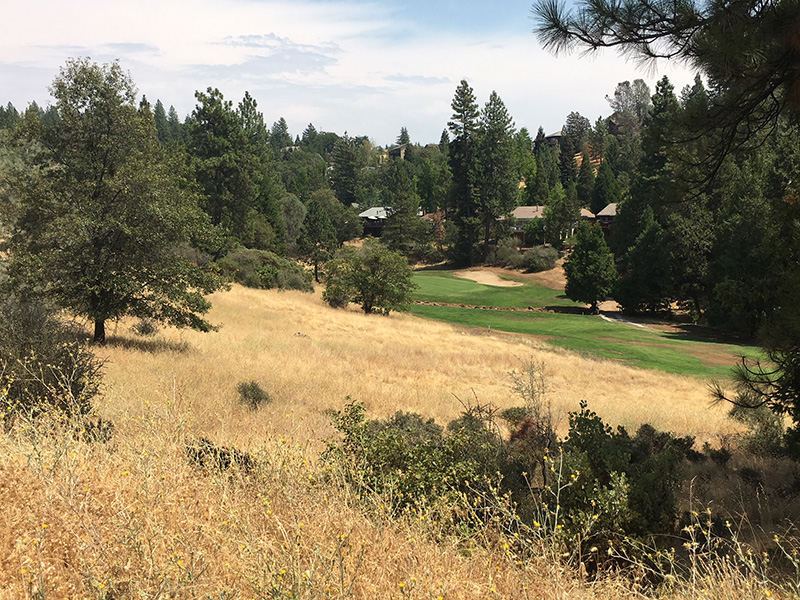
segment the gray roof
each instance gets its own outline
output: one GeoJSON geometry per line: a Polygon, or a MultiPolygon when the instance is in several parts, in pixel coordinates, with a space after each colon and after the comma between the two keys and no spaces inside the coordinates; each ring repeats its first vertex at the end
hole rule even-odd
{"type": "Polygon", "coordinates": [[[604,208],[599,212],[597,213],[597,217],[615,217],[617,210],[617,203],[610,203],[604,208]]]}
{"type": "Polygon", "coordinates": [[[386,219],[391,213],[391,207],[373,207],[359,213],[359,217],[371,220],[379,220],[386,219]]]}

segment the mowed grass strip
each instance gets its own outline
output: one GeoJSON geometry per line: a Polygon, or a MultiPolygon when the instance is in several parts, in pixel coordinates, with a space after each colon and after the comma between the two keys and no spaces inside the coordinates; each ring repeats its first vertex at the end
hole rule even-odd
{"type": "MultiPolygon", "coordinates": [[[[597,316],[556,313],[499,311],[451,306],[413,305],[410,311],[416,315],[466,326],[539,336],[546,342],[563,348],[644,368],[703,378],[726,378],[730,376],[731,368],[742,355],[757,357],[759,352],[754,347],[693,339],[673,334],[639,328],[620,322],[610,322],[597,316]]],[[[559,291],[528,283],[520,287],[506,288],[494,287],[456,278],[449,272],[441,271],[434,274],[424,272],[415,274],[415,280],[420,287],[415,295],[416,300],[476,306],[515,307],[579,307],[584,306],[567,300],[559,291]]]]}

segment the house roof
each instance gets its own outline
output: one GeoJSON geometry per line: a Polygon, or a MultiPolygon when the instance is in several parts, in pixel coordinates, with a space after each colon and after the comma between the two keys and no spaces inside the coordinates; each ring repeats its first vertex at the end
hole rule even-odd
{"type": "Polygon", "coordinates": [[[594,213],[593,213],[587,209],[581,207],[580,212],[581,218],[588,219],[595,219],[595,217],[594,213]]]}
{"type": "Polygon", "coordinates": [[[544,206],[533,205],[535,206],[521,206],[517,207],[512,211],[512,215],[518,220],[528,220],[536,218],[542,218],[543,216],[544,206]]]}
{"type": "Polygon", "coordinates": [[[617,203],[610,203],[604,208],[599,212],[597,213],[597,217],[615,217],[617,210],[617,203]]]}
{"type": "Polygon", "coordinates": [[[359,217],[371,220],[380,220],[388,218],[391,212],[391,207],[373,207],[359,213],[359,217]]]}

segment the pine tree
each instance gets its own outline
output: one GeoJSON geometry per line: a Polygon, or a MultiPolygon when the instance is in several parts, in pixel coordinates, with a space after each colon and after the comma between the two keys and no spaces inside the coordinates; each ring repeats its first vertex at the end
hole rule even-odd
{"type": "Polygon", "coordinates": [[[358,150],[353,139],[346,135],[339,139],[333,149],[332,186],[338,198],[345,206],[349,206],[356,202],[356,197],[358,181],[359,161],[358,150]]]}
{"type": "Polygon", "coordinates": [[[576,232],[572,252],[564,266],[567,281],[565,291],[567,297],[575,301],[590,304],[593,313],[598,313],[598,303],[609,298],[616,279],[613,258],[606,244],[601,228],[582,221],[576,232]]]}
{"type": "Polygon", "coordinates": [[[448,126],[452,139],[450,146],[449,156],[453,182],[452,188],[454,213],[453,220],[458,229],[457,236],[452,248],[453,257],[456,262],[470,265],[474,264],[477,241],[479,237],[480,218],[477,212],[477,197],[476,180],[478,169],[478,161],[476,147],[479,111],[473,91],[466,80],[462,80],[457,88],[451,105],[453,114],[448,126]]]}
{"type": "Polygon", "coordinates": [[[612,203],[618,203],[621,198],[621,191],[615,176],[607,162],[605,160],[599,167],[592,192],[590,209],[592,213],[597,214],[608,205],[612,203]]]}
{"type": "Polygon", "coordinates": [[[288,125],[284,117],[280,117],[280,119],[272,125],[270,132],[269,139],[271,145],[274,151],[279,152],[288,147],[293,146],[293,141],[288,129],[288,125]]]}
{"type": "Polygon", "coordinates": [[[417,194],[407,161],[393,159],[387,166],[384,176],[383,192],[381,196],[383,206],[391,208],[382,237],[383,242],[392,250],[396,250],[407,256],[411,256],[418,244],[422,242],[427,228],[424,222],[419,218],[420,199],[417,194]]]}
{"type": "Polygon", "coordinates": [[[171,139],[168,120],[167,119],[167,115],[162,102],[158,98],[153,113],[159,141],[163,144],[168,143],[171,139]]]}
{"type": "Polygon", "coordinates": [[[498,218],[508,214],[516,205],[519,180],[514,159],[514,124],[504,104],[494,90],[481,113],[477,143],[478,163],[477,186],[478,190],[476,212],[481,221],[484,236],[483,249],[483,260],[488,256],[491,227],[496,224],[498,218]]]}
{"type": "Polygon", "coordinates": [[[313,264],[315,281],[319,283],[319,264],[326,261],[333,255],[337,247],[336,232],[327,213],[320,203],[312,199],[308,206],[308,211],[301,227],[298,243],[301,254],[313,264]]]}
{"type": "Polygon", "coordinates": [[[405,127],[401,127],[401,130],[396,142],[397,145],[410,144],[410,137],[408,131],[405,127]]]}
{"type": "Polygon", "coordinates": [[[579,204],[584,207],[588,207],[591,203],[592,199],[592,194],[594,187],[595,177],[594,168],[592,164],[590,155],[584,151],[582,155],[582,159],[577,182],[577,196],[579,204]]]}

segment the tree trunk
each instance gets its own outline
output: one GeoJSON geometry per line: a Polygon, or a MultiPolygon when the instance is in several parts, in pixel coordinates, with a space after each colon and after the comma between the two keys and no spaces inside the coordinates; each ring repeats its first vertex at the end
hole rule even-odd
{"type": "Polygon", "coordinates": [[[485,222],[484,248],[483,253],[483,259],[485,263],[488,258],[489,252],[490,227],[491,222],[487,219],[485,222]]]}
{"type": "Polygon", "coordinates": [[[98,344],[105,344],[106,339],[105,328],[105,321],[101,319],[102,320],[95,320],[94,335],[94,342],[98,344]]]}

